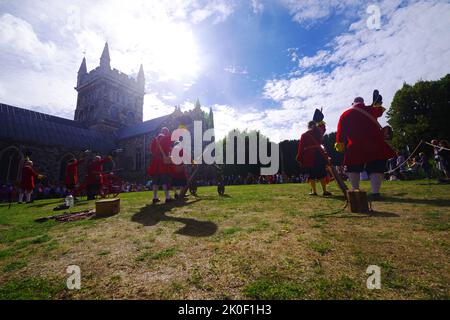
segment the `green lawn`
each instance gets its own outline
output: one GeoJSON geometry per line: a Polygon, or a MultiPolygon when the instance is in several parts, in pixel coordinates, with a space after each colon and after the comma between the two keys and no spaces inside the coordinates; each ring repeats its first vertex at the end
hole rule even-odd
{"type": "MultiPolygon", "coordinates": [[[[33,219],[53,214],[52,209],[63,200],[37,201],[29,205],[0,205],[0,299],[121,299],[416,299],[449,299],[450,295],[450,186],[424,181],[388,182],[384,185],[385,201],[373,203],[374,215],[351,214],[341,210],[345,202],[336,187],[332,185],[333,198],[309,197],[307,184],[239,186],[226,187],[226,197],[218,197],[215,187],[199,188],[199,198],[190,198],[184,203],[149,205],[152,195],[148,192],[121,195],[121,213],[114,217],[66,223],[49,222],[37,223],[33,219]],[[66,267],[77,264],[81,269],[81,291],[66,290],[66,267]],[[370,264],[381,267],[381,290],[368,290],[366,269],[370,264]]],[[[93,202],[82,202],[76,207],[76,211],[93,207],[93,202]]]]}

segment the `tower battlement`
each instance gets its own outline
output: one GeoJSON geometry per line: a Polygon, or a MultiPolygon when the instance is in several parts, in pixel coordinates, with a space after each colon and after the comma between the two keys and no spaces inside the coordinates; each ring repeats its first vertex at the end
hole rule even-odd
{"type": "Polygon", "coordinates": [[[101,130],[112,131],[142,122],[143,118],[143,103],[145,92],[145,78],[142,64],[136,79],[114,68],[111,68],[111,61],[109,51],[108,43],[106,43],[100,59],[100,65],[88,73],[86,59],[84,58],[78,72],[76,89],[78,93],[77,104],[75,112],[75,121],[81,122],[90,127],[96,128],[101,130]]]}
{"type": "Polygon", "coordinates": [[[116,82],[132,90],[137,90],[135,91],[140,92],[144,89],[139,82],[137,78],[136,79],[116,69],[105,70],[99,67],[98,67],[83,75],[80,79],[80,81],[77,85],[77,90],[81,88],[86,85],[88,85],[92,82],[101,78],[104,78],[108,80],[116,82]]]}

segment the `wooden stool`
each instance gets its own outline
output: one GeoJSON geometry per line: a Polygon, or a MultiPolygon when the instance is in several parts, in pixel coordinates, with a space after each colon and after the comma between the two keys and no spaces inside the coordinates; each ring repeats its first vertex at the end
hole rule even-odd
{"type": "Polygon", "coordinates": [[[353,190],[355,191],[348,190],[347,193],[347,198],[349,205],[350,212],[355,213],[370,213],[368,200],[366,192],[359,190],[353,190]]]}
{"type": "Polygon", "coordinates": [[[106,199],[100,200],[95,202],[96,206],[96,216],[101,217],[106,217],[114,215],[119,213],[120,211],[120,199],[116,198],[114,199],[106,199]]]}

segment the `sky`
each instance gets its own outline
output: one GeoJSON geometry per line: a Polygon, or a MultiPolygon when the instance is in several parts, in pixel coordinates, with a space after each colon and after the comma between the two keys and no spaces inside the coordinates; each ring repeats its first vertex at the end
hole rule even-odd
{"type": "MultiPolygon", "coordinates": [[[[172,113],[176,104],[188,111],[198,98],[203,108],[214,112],[216,135],[223,137],[231,129],[258,130],[276,142],[288,139],[298,139],[313,115],[315,108],[323,108],[328,132],[335,131],[340,115],[349,107],[356,96],[362,96],[370,105],[373,89],[379,89],[384,98],[384,105],[388,109],[396,91],[406,82],[412,84],[419,80],[436,80],[450,72],[450,1],[402,0],[360,1],[354,0],[304,1],[286,0],[78,0],[0,0],[0,102],[73,119],[76,102],[76,75],[84,56],[89,70],[97,68],[105,41],[109,44],[112,67],[135,77],[143,63],[146,79],[146,94],[144,100],[144,120],[172,113]]],[[[380,123],[386,124],[385,116],[380,123]]]]}

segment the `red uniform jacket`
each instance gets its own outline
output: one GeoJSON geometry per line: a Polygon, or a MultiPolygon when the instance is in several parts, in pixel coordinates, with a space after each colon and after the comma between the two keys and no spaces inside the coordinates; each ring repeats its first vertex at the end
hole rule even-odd
{"type": "MultiPolygon", "coordinates": [[[[171,171],[172,171],[171,175],[173,179],[183,179],[188,178],[187,169],[186,171],[186,166],[184,163],[180,163],[182,164],[176,165],[174,164],[172,167],[171,171]]],[[[182,157],[183,157],[183,153],[184,149],[179,152],[179,156],[182,157]]]]}
{"type": "Polygon", "coordinates": [[[163,151],[166,156],[170,156],[172,147],[171,135],[166,136],[160,135],[152,140],[150,147],[152,158],[150,165],[147,171],[148,175],[151,176],[163,174],[171,174],[173,170],[173,165],[164,163],[162,154],[158,146],[158,140],[163,151]]]}
{"type": "Polygon", "coordinates": [[[84,160],[75,160],[75,161],[67,165],[66,169],[65,182],[66,186],[72,185],[76,185],[78,181],[78,165],[84,162],[84,160]]]}
{"type": "Polygon", "coordinates": [[[385,141],[381,128],[377,120],[384,112],[382,108],[365,106],[362,102],[354,105],[349,109],[343,113],[339,120],[336,138],[336,142],[346,144],[344,160],[344,165],[358,165],[377,160],[386,160],[395,156],[395,152],[391,148],[385,141]]]}
{"type": "Polygon", "coordinates": [[[34,190],[35,186],[35,180],[38,176],[38,174],[31,166],[27,165],[25,165],[22,170],[21,188],[25,190],[30,191],[34,190]]]}
{"type": "Polygon", "coordinates": [[[187,179],[188,177],[186,168],[184,164],[179,164],[181,165],[174,165],[173,168],[171,176],[175,179],[187,179]]]}
{"type": "Polygon", "coordinates": [[[321,130],[319,128],[315,128],[306,132],[301,136],[298,146],[298,150],[297,154],[296,159],[300,164],[304,168],[313,168],[315,164],[316,159],[316,151],[319,151],[326,161],[328,162],[328,156],[325,151],[321,146],[322,138],[321,130]]]}
{"type": "Polygon", "coordinates": [[[103,178],[102,173],[103,169],[102,167],[104,163],[111,161],[110,157],[99,160],[95,160],[90,163],[88,167],[88,172],[87,181],[86,181],[88,185],[91,184],[100,184],[100,186],[103,182],[103,178]]]}

